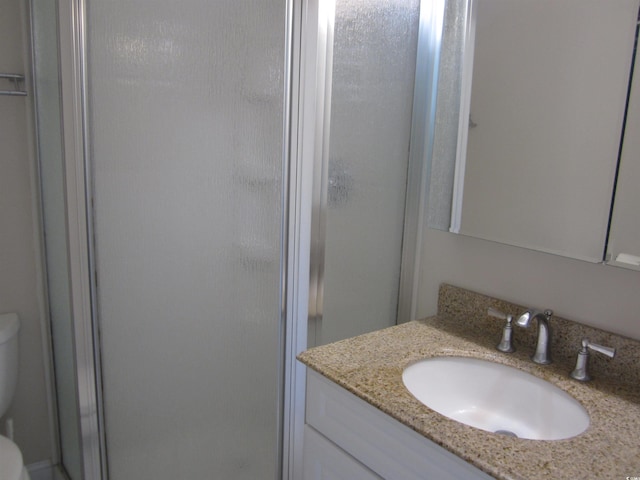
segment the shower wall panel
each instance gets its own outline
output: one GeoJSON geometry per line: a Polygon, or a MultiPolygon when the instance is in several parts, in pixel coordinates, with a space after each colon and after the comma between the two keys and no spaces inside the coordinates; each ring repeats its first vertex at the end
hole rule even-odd
{"type": "Polygon", "coordinates": [[[420,2],[416,0],[337,0],[335,18],[326,230],[323,316],[321,326],[316,332],[316,343],[327,343],[396,324],[403,233],[409,145],[420,2]]]}
{"type": "Polygon", "coordinates": [[[215,1],[88,0],[88,31],[90,166],[93,182],[97,305],[101,344],[108,467],[112,480],[199,478],[250,479],[276,478],[279,467],[279,363],[280,359],[282,176],[285,27],[285,0],[227,0],[215,1]]]}

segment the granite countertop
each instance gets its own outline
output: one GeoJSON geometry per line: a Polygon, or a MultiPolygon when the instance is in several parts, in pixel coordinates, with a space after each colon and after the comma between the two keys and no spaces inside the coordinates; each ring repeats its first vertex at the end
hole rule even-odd
{"type": "MultiPolygon", "coordinates": [[[[567,374],[573,367],[563,356],[551,365],[539,366],[529,360],[531,350],[522,344],[514,354],[499,353],[494,347],[500,338],[494,329],[486,329],[480,324],[470,328],[469,323],[440,314],[425,320],[411,322],[308,350],[299,356],[300,361],[392,417],[487,473],[499,479],[560,479],[583,478],[622,479],[640,475],[640,386],[637,381],[637,364],[631,365],[634,371],[628,376],[613,375],[606,377],[602,374],[591,382],[583,383],[570,379],[567,374]],[[542,378],[566,391],[581,403],[589,413],[590,425],[584,433],[570,439],[547,441],[514,438],[483,431],[449,419],[423,405],[411,395],[402,382],[402,373],[405,367],[418,360],[439,356],[459,356],[480,358],[515,367],[542,378]]],[[[632,345],[633,355],[637,353],[635,341],[623,339],[632,345]]]]}

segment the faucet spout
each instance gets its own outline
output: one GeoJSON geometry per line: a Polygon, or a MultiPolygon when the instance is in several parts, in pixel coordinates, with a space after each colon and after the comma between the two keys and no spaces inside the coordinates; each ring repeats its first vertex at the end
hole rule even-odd
{"type": "Polygon", "coordinates": [[[553,313],[551,310],[542,311],[533,309],[529,309],[519,316],[516,321],[516,325],[526,328],[530,325],[530,322],[535,319],[537,320],[538,330],[537,343],[535,352],[531,357],[534,363],[545,365],[551,363],[551,360],[549,352],[551,334],[548,322],[553,313]]]}

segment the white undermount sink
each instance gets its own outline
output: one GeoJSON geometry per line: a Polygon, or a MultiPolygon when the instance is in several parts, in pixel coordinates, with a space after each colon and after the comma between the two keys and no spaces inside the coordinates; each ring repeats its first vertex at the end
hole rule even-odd
{"type": "Polygon", "coordinates": [[[515,368],[476,358],[456,357],[437,357],[420,361],[409,366],[403,371],[403,382],[412,395],[429,408],[456,421],[487,431],[528,439],[547,440],[557,440],[573,437],[585,431],[589,425],[589,416],[583,406],[566,392],[546,381],[515,368]]]}

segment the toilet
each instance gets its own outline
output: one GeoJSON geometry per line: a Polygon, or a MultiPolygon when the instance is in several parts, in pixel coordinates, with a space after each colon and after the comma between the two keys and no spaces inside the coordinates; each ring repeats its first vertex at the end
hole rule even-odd
{"type": "MultiPolygon", "coordinates": [[[[13,313],[0,314],[0,418],[7,412],[14,395],[17,382],[18,366],[18,334],[20,323],[17,314],[13,313]]],[[[0,435],[0,479],[5,480],[29,480],[29,476],[23,462],[22,455],[17,445],[8,438],[0,435]]]]}

